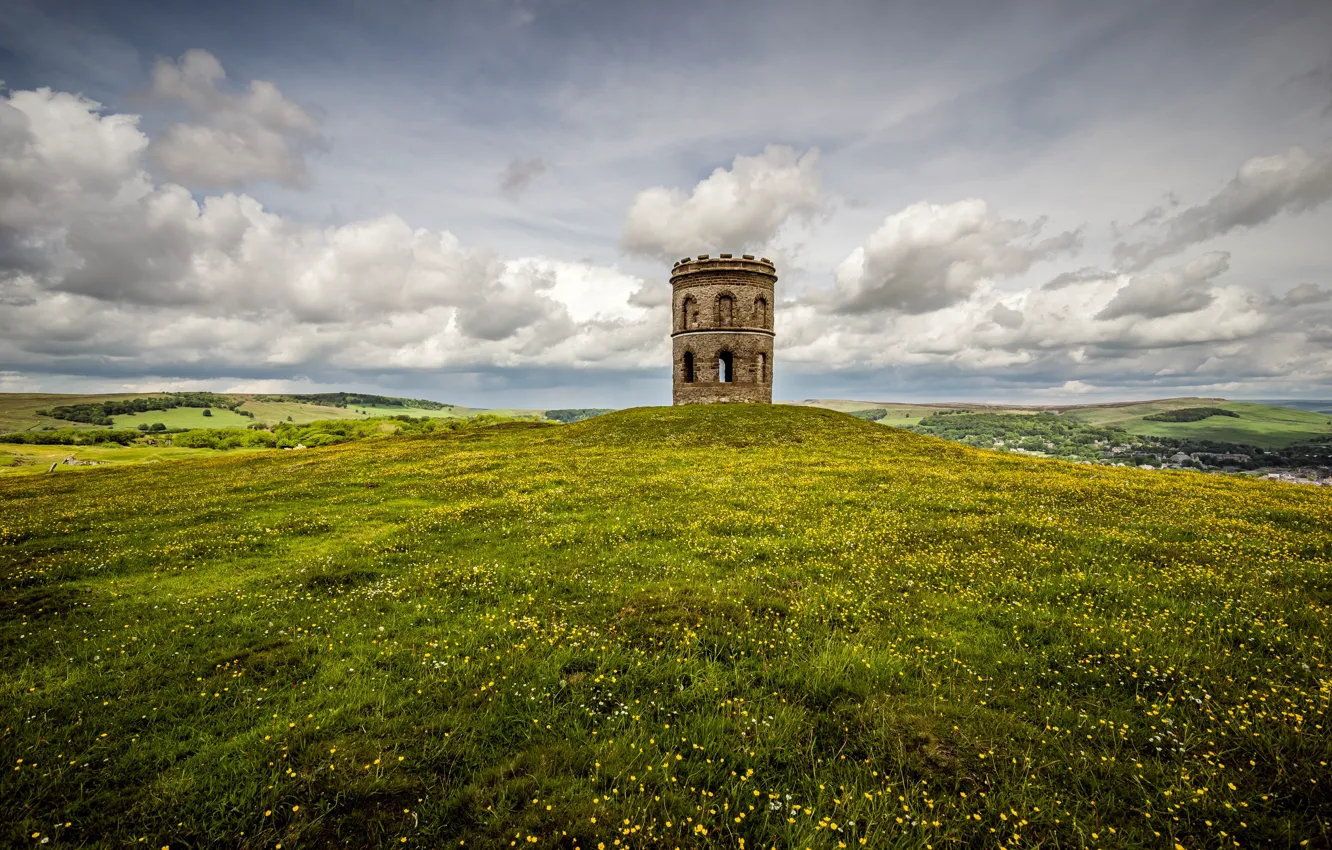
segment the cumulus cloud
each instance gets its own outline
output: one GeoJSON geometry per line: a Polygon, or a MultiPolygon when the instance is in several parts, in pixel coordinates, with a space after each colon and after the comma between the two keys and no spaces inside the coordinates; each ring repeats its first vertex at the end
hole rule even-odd
{"type": "Polygon", "coordinates": [[[1157,318],[1200,310],[1213,302],[1216,296],[1210,289],[1213,279],[1228,269],[1229,254],[1225,252],[1210,252],[1181,266],[1167,270],[1143,272],[1132,276],[1117,292],[1113,299],[1095,317],[1099,319],[1113,319],[1136,315],[1148,318],[1157,318]]]}
{"type": "MultiPolygon", "coordinates": [[[[177,184],[155,181],[147,169],[150,145],[134,116],[106,114],[97,103],[75,95],[38,89],[0,95],[0,379],[0,385],[24,387],[22,376],[40,372],[84,376],[114,387],[153,376],[150,389],[226,377],[226,385],[263,387],[276,380],[377,384],[387,375],[472,374],[480,381],[501,374],[640,374],[664,382],[669,362],[669,284],[606,266],[536,257],[502,257],[444,231],[415,227],[394,214],[322,228],[278,214],[243,192],[198,197],[177,184]]],[[[978,200],[940,206],[916,205],[889,217],[835,274],[830,285],[781,304],[778,347],[782,375],[850,373],[928,383],[950,376],[1004,387],[1115,386],[1201,386],[1221,379],[1332,381],[1326,351],[1332,318],[1332,291],[1304,283],[1275,298],[1225,283],[1225,254],[1208,254],[1165,272],[1118,273],[1084,267],[1022,289],[1001,283],[1077,246],[1077,233],[1044,234],[1043,223],[1006,219],[978,200]]],[[[695,189],[680,208],[692,216],[712,190],[695,189]]],[[[743,163],[722,171],[724,183],[753,167],[743,163]]],[[[804,270],[787,270],[797,285],[804,270]]]]}
{"type": "Polygon", "coordinates": [[[1044,221],[1027,222],[999,217],[983,200],[970,199],[944,205],[918,203],[887,217],[881,226],[836,268],[836,310],[847,313],[893,310],[914,314],[938,310],[967,299],[983,281],[1022,274],[1035,263],[1078,248],[1081,235],[1072,231],[1041,239],[1044,221]]]}
{"type": "Polygon", "coordinates": [[[252,180],[267,180],[298,188],[308,183],[307,155],[324,144],[318,121],[302,107],[285,98],[274,84],[255,79],[244,93],[232,93],[223,89],[227,77],[219,60],[205,49],[191,49],[175,61],[163,57],[153,66],[151,98],[183,106],[190,120],[172,125],[152,145],[151,154],[160,171],[169,179],[200,188],[237,188],[252,180]]]}
{"type": "Polygon", "coordinates": [[[1237,286],[1216,286],[1210,303],[1197,312],[1150,317],[1134,314],[1106,320],[1096,315],[1115,299],[1127,278],[1098,279],[1049,291],[1036,285],[1012,293],[983,281],[970,296],[945,308],[922,314],[895,312],[835,314],[812,302],[793,305],[783,315],[783,368],[821,373],[841,369],[891,376],[904,369],[922,383],[951,380],[967,385],[990,382],[1054,388],[1069,380],[1118,387],[1136,383],[1161,387],[1207,385],[1221,375],[1230,377],[1281,372],[1281,363],[1297,363],[1299,372],[1327,377],[1329,370],[1303,333],[1295,329],[1274,337],[1280,319],[1264,309],[1263,299],[1237,286]]]}
{"type": "Polygon", "coordinates": [[[149,143],[132,116],[102,114],[100,104],[78,96],[44,90],[12,93],[0,100],[0,229],[6,244],[0,264],[0,362],[97,373],[112,369],[159,375],[203,371],[266,380],[266,372],[336,368],[356,370],[579,366],[615,358],[619,368],[639,366],[661,349],[669,323],[658,306],[628,302],[645,282],[617,270],[536,258],[505,260],[482,248],[465,245],[451,233],[415,228],[394,214],[322,229],[277,215],[248,195],[232,193],[196,199],[180,185],[152,181],[143,161],[149,143]]]}
{"type": "Polygon", "coordinates": [[[1042,288],[1048,290],[1058,289],[1075,284],[1104,280],[1110,280],[1116,278],[1116,273],[1103,270],[1097,267],[1083,267],[1073,271],[1060,273],[1044,284],[1042,288]]]}
{"type": "Polygon", "coordinates": [[[534,181],[546,173],[551,166],[543,158],[514,158],[506,167],[500,176],[500,190],[504,195],[512,200],[516,200],[524,194],[534,181]]]}
{"type": "Polygon", "coordinates": [[[1298,213],[1310,210],[1332,199],[1332,148],[1314,157],[1298,146],[1283,154],[1249,159],[1220,191],[1203,203],[1190,207],[1159,221],[1160,235],[1133,241],[1120,242],[1114,249],[1115,260],[1129,270],[1143,268],[1158,259],[1239,228],[1254,228],[1283,213],[1298,213]]]}
{"type": "Polygon", "coordinates": [[[1280,300],[1282,304],[1294,307],[1316,304],[1332,301],[1332,290],[1312,283],[1303,283],[1291,288],[1280,300]]]}
{"type": "Polygon", "coordinates": [[[637,193],[627,216],[621,242],[625,250],[643,255],[670,258],[706,252],[763,248],[791,217],[812,214],[820,208],[820,176],[817,170],[818,151],[812,149],[802,154],[786,146],[769,146],[758,156],[736,156],[730,169],[718,168],[689,192],[658,186],[637,193]]]}
{"type": "Polygon", "coordinates": [[[999,303],[994,306],[989,315],[992,321],[1003,327],[1012,329],[1020,327],[1024,321],[1023,313],[1019,310],[1011,308],[1006,305],[999,303]]]}

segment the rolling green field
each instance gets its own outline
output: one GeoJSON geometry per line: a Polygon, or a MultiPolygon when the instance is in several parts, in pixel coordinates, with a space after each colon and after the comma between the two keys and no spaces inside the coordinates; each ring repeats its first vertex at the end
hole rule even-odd
{"type": "MultiPolygon", "coordinates": [[[[881,424],[903,427],[918,425],[921,419],[940,412],[957,409],[953,407],[942,405],[926,405],[871,402],[825,399],[812,399],[804,401],[791,403],[800,406],[809,406],[849,413],[874,408],[881,408],[887,411],[886,416],[877,422],[881,424]]],[[[995,406],[992,412],[1021,412],[1016,410],[995,406]]]]}
{"type": "Polygon", "coordinates": [[[326,448],[0,479],[1,747],[13,763],[0,780],[0,841],[10,846],[292,847],[1132,847],[1329,846],[1332,836],[1329,642],[1332,638],[1332,492],[1269,482],[1067,464],[981,451],[811,408],[721,405],[628,410],[561,427],[519,423],[422,437],[391,437],[326,448]]]}
{"type": "Polygon", "coordinates": [[[159,393],[95,394],[78,395],[70,394],[25,393],[0,393],[0,432],[23,431],[46,426],[65,428],[86,428],[99,427],[90,424],[66,422],[36,415],[36,411],[53,407],[70,404],[119,400],[164,395],[159,393]]]}
{"type": "Polygon", "coordinates": [[[242,409],[253,413],[256,421],[267,424],[274,424],[286,421],[290,421],[296,424],[305,424],[315,421],[334,419],[360,419],[369,417],[349,409],[297,402],[281,402],[263,401],[251,396],[244,396],[244,403],[242,409]]]}
{"type": "MultiPolygon", "coordinates": [[[[52,463],[59,463],[55,472],[61,475],[113,466],[161,462],[170,460],[197,459],[216,456],[213,450],[160,446],[108,446],[16,445],[0,444],[0,477],[20,475],[46,474],[52,463]],[[96,467],[68,465],[60,463],[68,457],[96,462],[96,467]]],[[[231,451],[250,452],[255,449],[237,449],[231,451]]]]}
{"type": "Polygon", "coordinates": [[[1177,399],[1166,402],[1117,407],[1070,410],[1066,415],[1097,426],[1122,428],[1130,433],[1147,436],[1203,439],[1270,448],[1280,448],[1296,442],[1332,433],[1332,416],[1314,412],[1246,402],[1221,401],[1204,399],[1177,399]],[[1180,408],[1201,406],[1215,407],[1236,412],[1240,417],[1217,416],[1193,422],[1164,422],[1143,420],[1144,416],[1180,408]]]}
{"type": "Polygon", "coordinates": [[[797,404],[849,412],[873,408],[886,408],[890,414],[879,423],[904,427],[918,425],[922,419],[939,412],[962,410],[991,413],[1031,414],[1044,411],[1065,415],[1094,426],[1120,428],[1134,435],[1183,439],[1201,439],[1274,449],[1332,434],[1332,415],[1258,403],[1184,397],[1136,403],[1084,405],[1012,406],[961,403],[954,405],[933,404],[915,405],[842,400],[808,400],[797,404]],[[1239,418],[1214,417],[1194,422],[1175,423],[1144,421],[1144,416],[1190,407],[1218,407],[1240,413],[1239,418]]]}
{"type": "MultiPolygon", "coordinates": [[[[539,416],[542,409],[477,409],[450,405],[441,409],[412,408],[383,405],[353,405],[345,408],[294,401],[269,401],[250,394],[227,394],[228,398],[244,401],[241,409],[254,414],[254,420],[220,408],[212,408],[212,418],[202,416],[202,409],[181,407],[163,411],[151,411],[112,417],[115,428],[135,428],[141,422],[161,422],[169,428],[242,427],[254,423],[273,425],[288,421],[297,424],[333,419],[356,419],[401,415],[452,418],[488,414],[504,416],[539,416]]],[[[84,428],[103,427],[84,423],[75,423],[36,415],[38,410],[66,405],[166,395],[161,393],[144,393],[88,395],[0,393],[0,433],[48,428],[84,428]]]]}
{"type": "Polygon", "coordinates": [[[215,428],[236,427],[243,428],[255,423],[257,419],[250,419],[230,410],[213,408],[210,416],[203,416],[203,408],[178,407],[173,409],[148,411],[135,414],[123,414],[112,417],[113,423],[112,428],[121,429],[133,429],[144,423],[150,424],[161,423],[170,429],[215,428]]]}

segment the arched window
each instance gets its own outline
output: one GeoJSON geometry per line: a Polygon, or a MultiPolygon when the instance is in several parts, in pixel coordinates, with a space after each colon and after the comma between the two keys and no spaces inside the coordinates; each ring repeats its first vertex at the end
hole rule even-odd
{"type": "Polygon", "coordinates": [[[680,316],[682,325],[681,330],[689,330],[697,327],[698,323],[698,305],[696,299],[692,296],[686,296],[682,303],[680,316]]]}
{"type": "Polygon", "coordinates": [[[695,372],[694,357],[691,351],[684,352],[682,368],[683,374],[683,382],[693,383],[695,379],[695,372]]]}
{"type": "Polygon", "coordinates": [[[759,297],[754,301],[753,320],[754,324],[758,327],[767,329],[768,323],[768,304],[765,298],[759,297]]]}
{"type": "Polygon", "coordinates": [[[762,384],[767,382],[767,358],[765,353],[759,353],[757,356],[756,368],[757,376],[757,382],[762,384]]]}
{"type": "Polygon", "coordinates": [[[721,351],[718,356],[718,362],[717,366],[719,382],[734,382],[734,371],[733,356],[731,352],[727,351],[721,351]]]}
{"type": "Polygon", "coordinates": [[[717,325],[724,327],[731,326],[733,322],[733,298],[729,295],[719,295],[717,301],[717,325]]]}

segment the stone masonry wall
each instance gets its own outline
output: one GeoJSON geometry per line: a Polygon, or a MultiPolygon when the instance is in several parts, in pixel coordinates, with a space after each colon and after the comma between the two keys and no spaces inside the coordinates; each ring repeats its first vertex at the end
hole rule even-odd
{"type": "Polygon", "coordinates": [[[676,264],[672,274],[673,296],[673,404],[746,402],[771,404],[774,343],[773,318],[775,269],[769,260],[755,260],[750,254],[738,259],[726,254],[714,259],[702,254],[697,260],[687,259],[676,264]],[[720,381],[719,356],[725,351],[732,357],[732,381],[720,381]],[[694,380],[688,380],[687,355],[692,355],[694,380]],[[729,310],[724,299],[730,299],[729,310]]]}

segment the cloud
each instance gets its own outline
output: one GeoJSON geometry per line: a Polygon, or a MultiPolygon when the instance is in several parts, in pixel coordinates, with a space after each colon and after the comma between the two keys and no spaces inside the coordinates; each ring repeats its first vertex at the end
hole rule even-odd
{"type": "Polygon", "coordinates": [[[995,305],[989,314],[992,321],[1003,327],[1012,329],[1020,327],[1023,323],[1024,319],[1023,313],[1019,310],[1013,309],[1001,303],[995,305]]]}
{"type": "MultiPolygon", "coordinates": [[[[91,99],[48,90],[9,92],[0,99],[0,370],[18,376],[85,376],[81,389],[202,385],[218,389],[294,380],[326,388],[418,387],[412,392],[452,399],[463,384],[516,387],[503,403],[570,403],[548,387],[584,384],[588,404],[662,402],[669,373],[670,286],[665,280],[595,263],[499,252],[443,229],[416,227],[401,215],[383,214],[323,227],[280,213],[242,192],[201,195],[153,177],[148,168],[150,143],[134,116],[110,114],[91,99]]],[[[1326,285],[1279,286],[1277,295],[1225,282],[1225,254],[1209,254],[1165,272],[1121,273],[1073,263],[1019,284],[1011,280],[1076,248],[1078,232],[1047,234],[1043,221],[1008,219],[981,200],[944,205],[916,204],[886,218],[841,267],[827,274],[849,246],[837,246],[823,262],[782,263],[787,295],[778,315],[778,377],[782,387],[815,386],[826,396],[839,375],[854,376],[847,392],[925,387],[938,394],[992,392],[995,399],[1064,386],[1164,394],[1166,388],[1220,384],[1325,386],[1332,382],[1326,351],[1332,306],[1326,285]]],[[[679,198],[683,217],[696,216],[708,193],[697,188],[679,198]]],[[[742,156],[720,179],[741,184],[742,156]]],[[[494,178],[480,172],[481,191],[494,194],[494,178]]],[[[781,222],[813,209],[801,205],[781,222]]]]}
{"type": "Polygon", "coordinates": [[[1284,305],[1294,307],[1316,304],[1332,301],[1332,289],[1325,288],[1311,283],[1303,283],[1291,288],[1279,301],[1284,305]]]}
{"type": "Polygon", "coordinates": [[[358,371],[515,367],[570,368],[613,361],[614,368],[638,368],[661,356],[669,320],[660,307],[630,304],[629,296],[645,289],[644,281],[618,270],[535,258],[504,260],[445,231],[414,228],[395,214],[331,227],[315,227],[276,214],[248,195],[231,193],[196,199],[178,184],[152,182],[142,161],[149,144],[132,116],[102,114],[100,104],[85,98],[42,90],[0,97],[0,228],[10,248],[0,256],[0,363],[57,368],[188,377],[196,370],[259,380],[331,369],[358,371]]]}
{"type": "Polygon", "coordinates": [[[1332,148],[1314,157],[1298,147],[1293,147],[1286,154],[1248,159],[1227,185],[1205,202],[1188,208],[1159,221],[1163,233],[1158,237],[1116,244],[1114,251],[1115,261],[1130,270],[1143,268],[1158,259],[1239,228],[1256,227],[1283,213],[1299,213],[1313,209],[1332,199],[1332,148]]]}
{"type": "Polygon", "coordinates": [[[1143,272],[1132,276],[1101,311],[1095,315],[1097,319],[1105,320],[1133,316],[1156,318],[1194,312],[1207,306],[1215,300],[1215,295],[1210,290],[1212,279],[1225,272],[1229,266],[1229,254],[1225,252],[1210,252],[1181,266],[1167,270],[1143,272]]]}
{"type": "Polygon", "coordinates": [[[1080,234],[1069,231],[1044,239],[1038,239],[1045,221],[1028,222],[1003,218],[991,212],[984,200],[970,199],[946,205],[918,203],[887,217],[881,226],[836,268],[835,309],[843,314],[889,310],[915,314],[938,310],[968,299],[983,280],[1009,277],[1023,273],[1035,263],[1079,248],[1080,234]]]}
{"type": "Polygon", "coordinates": [[[736,156],[730,169],[718,168],[689,192],[658,186],[641,191],[634,197],[620,242],[626,251],[649,256],[670,258],[698,253],[764,248],[788,220],[797,215],[810,215],[820,209],[821,178],[816,168],[819,153],[814,148],[800,155],[790,147],[770,145],[758,156],[736,156]]]}
{"type": "Polygon", "coordinates": [[[153,65],[151,98],[184,106],[190,121],[173,124],[152,145],[151,154],[161,173],[169,179],[197,188],[236,188],[255,180],[271,181],[298,188],[308,184],[307,155],[325,144],[318,121],[305,109],[285,98],[274,84],[255,79],[244,93],[230,93],[219,87],[227,78],[219,60],[205,49],[190,49],[177,62],[163,57],[153,65]]]}
{"type": "Polygon", "coordinates": [[[550,164],[541,158],[514,158],[506,167],[500,176],[500,190],[504,195],[512,200],[517,200],[531,185],[538,178],[547,172],[550,168],[550,164]]]}
{"type": "Polygon", "coordinates": [[[1105,280],[1111,280],[1116,277],[1116,273],[1103,270],[1097,267],[1088,266],[1080,268],[1074,271],[1060,273],[1043,285],[1042,289],[1053,290],[1080,283],[1105,280]]]}

